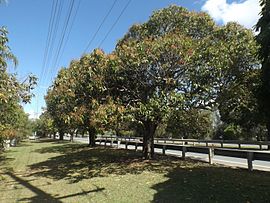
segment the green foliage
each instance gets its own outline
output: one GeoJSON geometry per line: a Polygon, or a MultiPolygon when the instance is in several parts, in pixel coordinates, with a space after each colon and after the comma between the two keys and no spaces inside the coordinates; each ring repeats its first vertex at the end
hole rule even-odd
{"type": "Polygon", "coordinates": [[[222,90],[218,97],[219,111],[221,116],[221,120],[227,123],[233,123],[247,129],[251,129],[251,128],[256,126],[260,123],[262,123],[263,118],[259,110],[258,104],[256,96],[256,92],[258,92],[259,85],[259,70],[256,69],[254,70],[244,72],[241,78],[240,77],[236,80],[228,85],[227,88],[222,90]]]}
{"type": "Polygon", "coordinates": [[[256,56],[258,49],[252,31],[245,28],[235,23],[229,23],[223,26],[217,26],[208,14],[200,12],[191,12],[184,8],[176,6],[172,6],[155,12],[146,23],[132,26],[127,34],[121,39],[112,53],[108,55],[98,49],[89,54],[84,55],[78,61],[72,61],[69,67],[60,71],[46,98],[48,112],[59,130],[84,128],[91,136],[101,130],[115,130],[116,134],[120,134],[121,126],[123,124],[139,132],[143,132],[144,142],[144,158],[150,158],[153,154],[153,136],[164,134],[166,126],[171,133],[179,135],[180,130],[184,137],[202,138],[210,135],[212,126],[211,110],[215,107],[220,109],[222,119],[236,126],[256,126],[261,118],[257,113],[258,109],[253,91],[257,89],[257,75],[260,62],[256,56]],[[251,121],[246,119],[249,114],[253,116],[251,121]]]}
{"type": "Polygon", "coordinates": [[[185,139],[189,138],[198,139],[202,139],[208,137],[210,137],[213,130],[213,127],[212,112],[204,110],[194,109],[189,109],[187,110],[176,110],[171,113],[169,118],[168,121],[167,128],[167,132],[171,134],[173,138],[185,138],[185,139]]]}
{"type": "Polygon", "coordinates": [[[268,140],[270,140],[270,28],[269,30],[270,24],[270,4],[268,0],[261,0],[260,2],[262,7],[261,16],[256,26],[257,31],[259,31],[259,33],[256,37],[256,39],[261,46],[260,49],[259,56],[262,60],[261,75],[260,74],[261,84],[259,90],[258,98],[261,112],[265,117],[265,120],[268,131],[268,140]]]}
{"type": "Polygon", "coordinates": [[[7,35],[8,33],[5,28],[0,28],[0,145],[6,139],[19,138],[27,135],[30,131],[29,122],[28,117],[23,110],[20,104],[22,102],[26,103],[29,102],[32,96],[31,90],[33,89],[36,84],[36,79],[33,75],[28,76],[24,82],[21,82],[17,80],[16,74],[10,74],[7,70],[8,62],[12,62],[16,67],[17,61],[16,57],[12,53],[8,45],[8,39],[7,35]]]}

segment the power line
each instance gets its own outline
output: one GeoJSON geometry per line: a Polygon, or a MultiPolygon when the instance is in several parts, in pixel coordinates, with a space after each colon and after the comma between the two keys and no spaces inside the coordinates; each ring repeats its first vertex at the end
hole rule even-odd
{"type": "Polygon", "coordinates": [[[38,114],[39,101],[40,97],[39,90],[40,92],[40,87],[43,77],[45,71],[46,63],[48,55],[48,52],[51,40],[51,36],[53,28],[53,23],[54,25],[55,18],[58,2],[54,1],[53,0],[52,4],[50,16],[48,28],[47,39],[46,37],[46,42],[43,59],[41,72],[40,73],[39,77],[40,81],[38,87],[37,87],[39,91],[37,92],[36,99],[36,113],[38,114]]]}
{"type": "Polygon", "coordinates": [[[48,56],[46,60],[45,67],[47,67],[45,70],[44,74],[42,76],[46,82],[46,77],[49,72],[48,69],[49,69],[48,66],[49,66],[51,57],[52,54],[54,49],[54,45],[58,31],[59,24],[62,11],[63,7],[62,1],[60,0],[59,5],[57,0],[56,5],[56,11],[53,20],[52,26],[52,31],[51,36],[50,34],[51,39],[48,50],[48,56]]]}
{"type": "Polygon", "coordinates": [[[60,40],[58,44],[57,50],[54,58],[54,62],[52,66],[51,67],[51,72],[50,72],[52,75],[53,69],[56,69],[56,67],[59,57],[60,53],[62,49],[64,40],[66,37],[67,29],[70,23],[70,21],[74,8],[74,0],[72,0],[70,3],[68,11],[64,24],[60,38],[60,40]]]}
{"type": "Polygon", "coordinates": [[[91,39],[88,43],[84,51],[84,53],[86,53],[93,41],[97,35],[97,34],[101,28],[108,17],[113,9],[115,5],[118,0],[115,0],[111,6],[107,13],[104,17],[97,30],[91,39]]]}
{"type": "Polygon", "coordinates": [[[110,28],[109,30],[101,42],[98,47],[102,47],[101,46],[107,38],[110,33],[118,22],[121,17],[131,2],[133,0],[129,0],[126,4],[122,10],[120,14],[114,23],[110,28]]]}
{"type": "MultiPolygon", "coordinates": [[[[61,59],[64,52],[66,46],[69,39],[70,34],[72,30],[72,28],[74,24],[79,8],[81,3],[81,0],[79,0],[79,4],[78,2],[77,6],[75,10],[75,13],[71,22],[71,24],[68,30],[68,33],[62,49],[62,52],[61,53],[58,61],[61,59]]],[[[58,67],[58,64],[57,65],[58,67]]],[[[58,68],[57,69],[58,71],[58,68]]]]}
{"type": "Polygon", "coordinates": [[[46,61],[47,59],[49,46],[51,38],[52,29],[52,25],[54,21],[56,9],[56,6],[55,1],[53,1],[51,11],[49,23],[47,36],[46,41],[45,49],[43,59],[42,65],[42,69],[39,76],[40,80],[41,83],[42,76],[44,75],[46,61]]]}

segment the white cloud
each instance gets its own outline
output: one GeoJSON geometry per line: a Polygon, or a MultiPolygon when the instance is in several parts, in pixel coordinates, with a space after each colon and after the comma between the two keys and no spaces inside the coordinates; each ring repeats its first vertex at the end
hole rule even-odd
{"type": "Polygon", "coordinates": [[[35,119],[39,118],[39,116],[40,114],[32,110],[25,110],[25,111],[28,115],[29,119],[35,119]]]}
{"type": "Polygon", "coordinates": [[[257,22],[259,18],[259,14],[261,10],[261,8],[259,4],[259,0],[253,0],[235,1],[231,3],[227,3],[227,1],[225,0],[206,0],[206,1],[202,7],[202,10],[205,11],[217,21],[226,24],[227,22],[234,21],[248,28],[253,28],[253,27],[257,22]]]}

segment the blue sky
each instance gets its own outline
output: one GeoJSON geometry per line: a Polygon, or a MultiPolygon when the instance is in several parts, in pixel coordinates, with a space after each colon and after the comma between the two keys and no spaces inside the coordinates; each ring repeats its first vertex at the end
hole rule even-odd
{"type": "MultiPolygon", "coordinates": [[[[60,36],[71,0],[60,0],[63,6],[61,17],[57,19],[59,20],[58,32],[53,39],[54,43],[48,55],[47,64],[44,71],[42,71],[45,49],[50,17],[53,0],[8,0],[8,4],[0,4],[0,26],[6,26],[9,32],[9,45],[19,61],[19,64],[15,71],[18,72],[18,76],[21,80],[31,73],[42,78],[34,92],[36,96],[33,98],[31,103],[24,106],[25,111],[29,113],[33,117],[41,112],[41,106],[45,107],[44,97],[47,89],[56,75],[59,67],[66,67],[72,59],[78,59],[83,53],[86,48],[88,43],[98,28],[102,20],[115,1],[113,0],[75,0],[75,8],[79,5],[76,19],[73,14],[70,20],[74,19],[73,25],[70,31],[69,38],[65,37],[63,45],[67,45],[62,50],[56,63],[55,62],[55,51],[60,41],[60,36]]],[[[112,51],[116,43],[127,31],[132,24],[146,22],[153,11],[174,4],[188,8],[190,10],[203,10],[209,13],[218,23],[222,24],[232,20],[237,21],[247,27],[251,27],[258,18],[258,0],[240,0],[238,1],[214,0],[132,0],[123,14],[102,45],[101,48],[107,53],[112,51]],[[238,11],[236,15],[235,10],[238,11]],[[252,12],[256,14],[251,15],[252,12]]],[[[128,1],[129,0],[118,0],[115,4],[110,14],[97,34],[91,45],[87,51],[90,52],[94,48],[98,47],[128,1]]]]}

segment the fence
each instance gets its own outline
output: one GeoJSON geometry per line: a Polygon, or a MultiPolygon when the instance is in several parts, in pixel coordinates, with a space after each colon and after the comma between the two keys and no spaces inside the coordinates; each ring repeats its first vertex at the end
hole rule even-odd
{"type": "MultiPolygon", "coordinates": [[[[154,144],[154,148],[156,149],[160,149],[162,150],[162,154],[166,155],[166,150],[170,150],[181,151],[182,153],[182,158],[185,159],[187,151],[188,152],[190,152],[204,154],[208,154],[208,159],[210,164],[212,164],[214,155],[226,156],[229,157],[242,158],[247,159],[248,168],[249,172],[253,170],[253,166],[252,164],[253,160],[268,161],[270,161],[270,153],[246,150],[240,150],[221,148],[215,148],[207,146],[198,147],[196,146],[191,146],[181,145],[173,143],[161,143],[156,140],[154,144]]],[[[100,137],[95,140],[101,145],[103,142],[105,146],[108,145],[112,146],[117,143],[118,148],[120,144],[126,145],[124,146],[127,150],[129,145],[136,147],[135,148],[135,150],[138,150],[138,147],[142,147],[143,143],[141,142],[141,138],[128,138],[106,137],[100,137]]],[[[180,140],[184,142],[187,140],[180,140]]]]}

